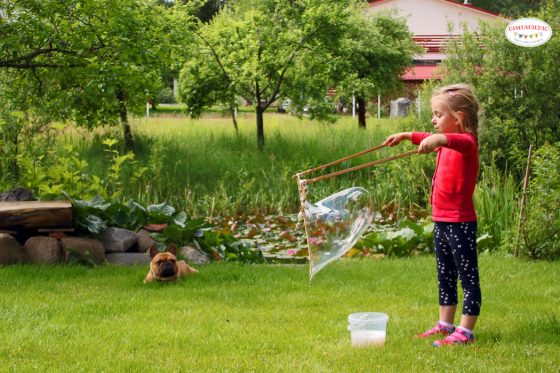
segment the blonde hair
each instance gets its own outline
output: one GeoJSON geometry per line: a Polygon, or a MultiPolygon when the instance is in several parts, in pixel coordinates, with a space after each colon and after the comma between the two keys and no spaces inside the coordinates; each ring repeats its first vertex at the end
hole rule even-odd
{"type": "Polygon", "coordinates": [[[431,98],[433,100],[437,98],[447,105],[451,113],[459,122],[462,130],[472,134],[476,139],[478,136],[478,117],[479,105],[471,87],[463,83],[440,87],[434,91],[431,98]],[[463,112],[463,117],[459,116],[458,112],[463,112]]]}

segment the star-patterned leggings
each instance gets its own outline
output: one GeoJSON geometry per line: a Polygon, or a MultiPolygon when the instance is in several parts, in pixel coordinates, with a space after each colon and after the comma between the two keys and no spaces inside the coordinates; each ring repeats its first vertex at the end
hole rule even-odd
{"type": "Polygon", "coordinates": [[[435,222],[434,231],[435,252],[437,261],[439,300],[440,305],[458,305],[457,284],[458,276],[464,293],[462,315],[479,316],[481,304],[481,294],[479,278],[476,243],[477,231],[477,223],[474,221],[457,223],[435,222]]]}

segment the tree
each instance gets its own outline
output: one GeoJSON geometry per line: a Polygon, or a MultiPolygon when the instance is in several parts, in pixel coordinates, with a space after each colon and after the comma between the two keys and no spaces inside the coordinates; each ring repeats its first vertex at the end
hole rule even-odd
{"type": "MultiPolygon", "coordinates": [[[[489,11],[498,13],[506,16],[510,16],[514,17],[519,16],[529,11],[538,9],[546,0],[472,0],[470,3],[475,6],[489,11]]],[[[463,0],[455,0],[456,2],[463,3],[463,0]]]]}
{"type": "Polygon", "coordinates": [[[196,13],[196,17],[200,19],[203,22],[209,22],[219,11],[225,4],[225,0],[206,0],[198,9],[196,13]]]}
{"type": "Polygon", "coordinates": [[[366,128],[366,108],[368,98],[381,93],[387,93],[395,90],[400,84],[400,77],[407,67],[411,65],[414,53],[421,53],[422,49],[413,42],[412,35],[409,31],[405,20],[397,18],[395,13],[382,13],[365,17],[360,14],[356,14],[350,30],[342,49],[344,65],[341,74],[344,78],[337,88],[338,95],[348,97],[355,95],[358,106],[359,128],[366,128]]]}
{"type": "Polygon", "coordinates": [[[216,13],[225,5],[226,1],[227,0],[162,0],[157,0],[158,3],[167,7],[173,7],[176,3],[188,5],[193,15],[203,22],[207,22],[211,20],[216,13]]]}
{"type": "Polygon", "coordinates": [[[262,149],[265,142],[263,112],[276,101],[284,97],[291,97],[293,108],[300,109],[310,103],[313,107],[312,116],[325,118],[332,107],[325,102],[325,93],[335,78],[334,73],[339,59],[338,50],[351,25],[350,21],[356,9],[354,0],[308,0],[295,2],[290,0],[268,0],[259,2],[235,3],[214,17],[209,24],[201,26],[197,33],[196,52],[180,73],[180,95],[192,116],[199,116],[205,108],[217,103],[235,104],[235,97],[239,96],[255,107],[258,149],[262,149]]]}
{"type": "MultiPolygon", "coordinates": [[[[553,37],[545,44],[534,48],[523,48],[510,43],[504,36],[505,23],[501,22],[483,25],[480,34],[466,32],[460,42],[452,44],[448,52],[449,58],[444,64],[447,71],[446,82],[466,81],[474,86],[483,109],[483,120],[480,133],[481,153],[486,162],[494,162],[501,168],[516,171],[518,176],[522,175],[528,148],[531,143],[538,148],[547,142],[553,143],[560,141],[560,92],[557,85],[560,80],[560,70],[557,65],[560,58],[560,39],[553,37]]],[[[560,29],[559,7],[557,1],[549,0],[541,10],[527,15],[544,20],[555,30],[560,29]]]]}
{"type": "Polygon", "coordinates": [[[184,38],[189,35],[190,18],[179,6],[169,10],[153,1],[121,0],[12,0],[0,2],[3,13],[0,23],[0,66],[9,69],[2,76],[0,89],[8,100],[4,110],[23,111],[52,120],[71,121],[78,125],[90,128],[100,125],[121,123],[126,149],[133,149],[133,139],[128,120],[128,111],[140,112],[149,98],[155,96],[160,86],[160,69],[170,62],[174,47],[184,44],[184,38]]]}

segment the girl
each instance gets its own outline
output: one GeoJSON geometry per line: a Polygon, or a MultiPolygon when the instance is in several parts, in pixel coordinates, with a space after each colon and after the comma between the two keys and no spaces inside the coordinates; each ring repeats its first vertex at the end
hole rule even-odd
{"type": "Polygon", "coordinates": [[[437,335],[447,336],[434,342],[434,346],[474,343],[473,329],[480,311],[481,301],[476,245],[477,227],[473,196],[479,168],[477,134],[478,124],[478,104],[470,87],[464,83],[440,88],[433,93],[431,101],[433,115],[432,122],[436,133],[408,132],[393,134],[386,139],[383,145],[394,146],[405,140],[409,140],[418,145],[418,153],[437,152],[436,166],[432,182],[431,206],[434,225],[434,238],[437,263],[439,298],[439,320],[435,326],[417,337],[425,338],[437,335]],[[457,289],[457,277],[459,277],[463,291],[463,305],[460,326],[454,327],[454,317],[458,302],[457,289]]]}

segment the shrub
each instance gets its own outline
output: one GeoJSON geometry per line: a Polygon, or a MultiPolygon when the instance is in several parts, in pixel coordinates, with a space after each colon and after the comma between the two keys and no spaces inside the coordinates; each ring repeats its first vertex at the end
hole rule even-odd
{"type": "Polygon", "coordinates": [[[168,87],[161,89],[157,95],[156,100],[157,103],[165,103],[172,104],[177,102],[173,93],[173,89],[168,87]]]}
{"type": "Polygon", "coordinates": [[[543,259],[560,259],[560,142],[553,145],[547,144],[536,151],[532,168],[534,177],[531,181],[528,198],[526,221],[522,233],[522,247],[526,255],[532,258],[543,259]]]}

